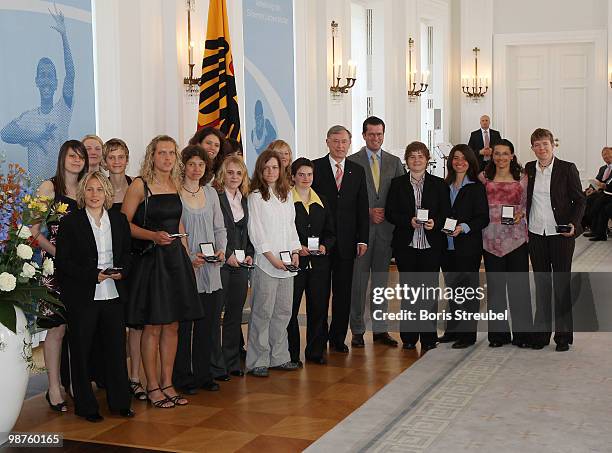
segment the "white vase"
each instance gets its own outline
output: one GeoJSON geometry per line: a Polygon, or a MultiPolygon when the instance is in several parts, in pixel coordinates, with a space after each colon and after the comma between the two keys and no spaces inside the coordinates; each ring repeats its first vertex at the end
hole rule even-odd
{"type": "Polygon", "coordinates": [[[28,359],[31,352],[30,339],[30,334],[23,311],[15,306],[17,333],[13,333],[7,327],[0,323],[0,399],[2,406],[0,412],[0,446],[7,441],[8,435],[12,430],[20,413],[27,387],[29,374],[28,367],[28,359]]]}

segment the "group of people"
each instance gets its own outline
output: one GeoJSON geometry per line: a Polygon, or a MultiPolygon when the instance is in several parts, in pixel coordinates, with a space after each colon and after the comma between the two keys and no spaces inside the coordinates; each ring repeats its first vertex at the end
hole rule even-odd
{"type": "MultiPolygon", "coordinates": [[[[372,304],[372,288],[386,286],[390,259],[394,256],[402,282],[437,286],[440,268],[449,287],[476,287],[482,255],[487,272],[490,307],[503,311],[508,303],[513,322],[490,322],[489,343],[493,348],[510,343],[542,349],[551,339],[551,271],[554,275],[556,348],[565,351],[573,341],[569,276],[575,237],[580,233],[585,200],[575,165],[554,157],[552,132],[538,128],[530,138],[537,160],[521,168],[509,140],[485,141],[486,151],[456,144],[447,160],[448,174],[444,180],[427,172],[430,155],[426,145],[416,141],[406,147],[405,158],[408,174],[400,159],[382,150],[386,124],[375,116],[363,121],[364,148],[348,157],[352,136],[344,126],[333,126],[327,133],[328,154],[318,159],[294,158],[288,143],[276,139],[258,157],[249,179],[239,143],[226,138],[215,128],[200,129],[181,152],[172,137],[159,135],[148,144],[138,178],[127,177],[128,147],[120,138],[104,141],[92,135],[62,145],[55,176],[41,185],[39,192],[69,205],[70,213],[38,239],[44,254],[55,257],[56,276],[45,283],[64,302],[65,312],[50,312],[38,321],[47,331],[44,350],[49,379],[48,403],[54,411],[67,411],[60,387],[72,391],[76,414],[94,422],[102,420],[90,381],[105,389],[110,410],[131,418],[131,399],[148,400],[155,408],[183,407],[198,390],[219,391],[219,383],[245,374],[266,378],[270,369],[290,371],[302,367],[298,315],[303,294],[306,300],[307,324],[304,358],[311,363],[326,364],[328,343],[331,351],[347,353],[346,338],[350,324],[353,347],[364,347],[367,307],[388,310],[388,304],[372,304]],[[244,370],[240,363],[244,341],[240,325],[250,280],[252,295],[244,370]],[[529,257],[536,275],[536,315],[532,317],[528,279],[529,257]],[[505,217],[508,205],[514,209],[509,223],[505,217]],[[487,157],[483,172],[477,156],[487,157]],[[141,362],[147,384],[141,384],[141,362]],[[332,318],[328,326],[330,294],[332,318]],[[126,340],[131,361],[127,366],[126,340]]],[[[434,321],[401,324],[402,347],[413,350],[420,339],[422,353],[440,342],[453,341],[453,348],[469,347],[476,341],[476,323],[448,321],[444,336],[437,338],[434,321]]],[[[386,321],[371,316],[374,341],[397,347],[386,321]]],[[[478,312],[478,303],[451,303],[451,311],[478,312]]],[[[434,301],[422,301],[427,311],[438,311],[434,301]]]]}

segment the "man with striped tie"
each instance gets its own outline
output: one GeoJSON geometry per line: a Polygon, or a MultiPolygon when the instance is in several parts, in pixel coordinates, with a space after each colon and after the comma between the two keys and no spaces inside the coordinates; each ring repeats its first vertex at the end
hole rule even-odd
{"type": "Polygon", "coordinates": [[[369,232],[368,249],[365,255],[356,259],[353,274],[350,323],[352,338],[351,344],[355,347],[364,347],[364,335],[366,328],[364,314],[368,305],[372,323],[373,341],[395,347],[399,344],[388,333],[387,322],[374,319],[373,312],[377,310],[387,313],[387,300],[380,305],[372,304],[372,287],[387,287],[388,271],[392,253],[391,244],[394,226],[385,220],[384,206],[392,179],[404,175],[405,171],[401,159],[381,149],[384,139],[385,125],[382,119],[371,115],[363,123],[362,135],[366,145],[358,152],[348,157],[350,161],[357,163],[364,168],[368,192],[369,210],[369,232]],[[371,278],[371,287],[368,293],[368,284],[371,278]]]}
{"type": "Polygon", "coordinates": [[[329,342],[332,350],[345,353],[349,351],[345,341],[348,329],[351,301],[351,289],[354,260],[356,256],[362,256],[366,253],[369,233],[369,220],[368,197],[365,174],[363,167],[346,159],[351,142],[351,133],[343,126],[337,125],[330,128],[327,134],[326,143],[330,153],[314,161],[314,178],[312,186],[316,193],[324,195],[328,202],[336,224],[337,237],[336,246],[331,250],[332,282],[332,320],[329,331],[329,342]]]}

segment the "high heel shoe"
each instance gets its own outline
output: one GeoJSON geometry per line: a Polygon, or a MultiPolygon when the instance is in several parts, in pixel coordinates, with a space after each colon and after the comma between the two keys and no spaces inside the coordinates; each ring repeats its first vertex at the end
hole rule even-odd
{"type": "Polygon", "coordinates": [[[48,403],[50,408],[55,411],[58,412],[67,412],[67,402],[63,401],[55,405],[51,403],[49,395],[49,391],[47,391],[45,395],[46,400],[48,403]]]}

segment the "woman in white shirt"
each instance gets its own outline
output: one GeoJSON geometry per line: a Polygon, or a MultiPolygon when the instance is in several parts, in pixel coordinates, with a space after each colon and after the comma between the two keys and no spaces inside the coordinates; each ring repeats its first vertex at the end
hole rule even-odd
{"type": "Polygon", "coordinates": [[[281,170],[281,160],[278,152],[267,150],[259,154],[252,179],[252,191],[248,199],[248,233],[255,250],[255,268],[253,272],[251,285],[253,293],[246,362],[246,370],[254,376],[268,377],[268,368],[287,370],[296,370],[299,364],[290,361],[288,349],[287,328],[292,312],[293,278],[297,273],[288,271],[286,265],[298,266],[301,247],[295,226],[295,209],[285,172],[281,170]],[[281,257],[282,251],[285,258],[284,263],[281,257]],[[290,257],[290,264],[287,258],[287,253],[290,257]]]}

